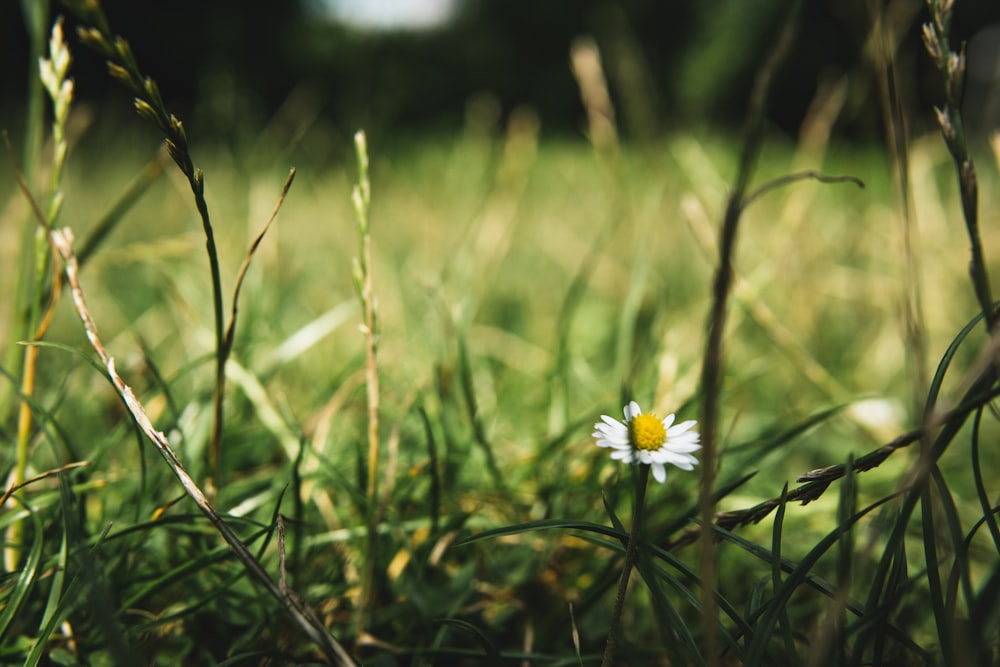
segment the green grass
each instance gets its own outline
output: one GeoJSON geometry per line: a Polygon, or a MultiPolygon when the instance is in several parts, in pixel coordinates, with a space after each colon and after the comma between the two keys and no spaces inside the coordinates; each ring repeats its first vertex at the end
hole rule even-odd
{"type": "MultiPolygon", "coordinates": [[[[245,279],[225,388],[222,454],[217,470],[211,460],[218,351],[204,234],[188,178],[157,150],[158,129],[144,122],[89,128],[72,147],[58,186],[66,197],[57,224],[72,227],[78,252],[145,165],[158,158],[163,168],[85,260],[79,277],[93,317],[117,368],[196,484],[280,591],[270,595],[228,546],[128,414],[88,342],[65,288],[37,356],[27,477],[85,462],[17,489],[0,510],[12,564],[0,584],[0,661],[13,664],[308,664],[332,659],[284,607],[285,584],[304,600],[319,624],[364,664],[597,664],[604,649],[632,521],[633,474],[595,446],[589,433],[601,414],[619,415],[625,393],[649,409],[699,419],[701,366],[720,224],[742,139],[719,128],[695,128],[609,157],[580,140],[552,136],[525,110],[505,125],[471,115],[467,127],[391,143],[370,135],[372,275],[378,308],[379,446],[376,495],[370,488],[365,343],[352,275],[359,235],[350,193],[358,177],[349,138],[303,118],[302,132],[229,147],[188,127],[191,157],[204,173],[226,315],[246,250],[268,219],[291,165],[298,174],[245,279]]],[[[994,664],[999,533],[990,506],[995,500],[994,413],[982,409],[960,429],[953,418],[866,472],[848,471],[806,507],[791,501],[804,488],[795,478],[813,469],[863,461],[880,446],[921,426],[902,315],[907,275],[897,201],[883,149],[835,142],[819,154],[769,133],[749,189],[803,168],[859,177],[867,187],[802,181],[762,196],[742,214],[727,327],[718,447],[717,511],[737,513],[774,498],[762,522],[719,524],[717,590],[719,654],[705,655],[699,546],[693,542],[699,475],[670,469],[667,484],[648,487],[630,592],[622,610],[617,664],[994,664]],[[926,487],[913,484],[920,450],[940,454],[926,487]]],[[[937,376],[940,408],[968,416],[997,381],[978,361],[985,338],[981,323],[949,350],[980,309],[967,274],[968,242],[949,151],[935,134],[911,143],[911,176],[929,376],[943,357],[951,366],[937,376]]],[[[0,465],[13,471],[21,387],[22,332],[12,298],[0,321],[5,360],[0,465]]],[[[0,177],[0,231],[11,240],[36,224],[9,168],[0,177]]],[[[1000,241],[992,200],[999,176],[988,154],[979,158],[982,241],[988,261],[1000,241]]],[[[18,291],[15,240],[3,244],[2,294],[18,291]]],[[[75,58],[93,56],[71,41],[75,58]]]]}

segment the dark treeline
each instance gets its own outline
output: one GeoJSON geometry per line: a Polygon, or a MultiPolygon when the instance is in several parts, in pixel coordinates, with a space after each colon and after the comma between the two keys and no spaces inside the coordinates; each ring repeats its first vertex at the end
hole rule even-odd
{"type": "MultiPolygon", "coordinates": [[[[233,126],[234,114],[250,124],[265,119],[295,91],[306,87],[337,126],[405,130],[460,123],[469,98],[483,93],[496,100],[502,112],[523,104],[535,108],[548,132],[579,132],[584,115],[568,63],[570,45],[577,36],[591,35],[600,46],[624,134],[633,136],[673,129],[686,123],[708,121],[735,124],[741,119],[752,76],[791,3],[787,0],[548,0],[544,2],[501,0],[464,0],[453,23],[428,32],[358,33],[321,19],[306,0],[281,2],[270,0],[173,0],[169,2],[103,1],[113,28],[131,42],[142,66],[158,81],[169,106],[221,131],[233,126]]],[[[871,137],[881,132],[877,105],[870,104],[877,82],[865,44],[871,28],[867,0],[806,0],[794,56],[780,73],[770,117],[775,125],[794,135],[819,85],[848,76],[848,96],[837,128],[844,136],[871,137]]],[[[899,47],[900,84],[907,101],[924,116],[937,97],[937,79],[922,51],[918,29],[926,14],[921,0],[890,2],[904,37],[899,47]]],[[[0,73],[4,102],[15,102],[23,95],[28,56],[19,2],[0,6],[0,42],[6,65],[0,73]]],[[[109,95],[125,95],[104,75],[102,62],[72,39],[80,96],[91,101],[105,101],[109,95]]],[[[995,0],[958,0],[955,33],[962,40],[1000,16],[1000,3],[995,0]]],[[[53,1],[53,13],[63,9],[53,1]]]]}

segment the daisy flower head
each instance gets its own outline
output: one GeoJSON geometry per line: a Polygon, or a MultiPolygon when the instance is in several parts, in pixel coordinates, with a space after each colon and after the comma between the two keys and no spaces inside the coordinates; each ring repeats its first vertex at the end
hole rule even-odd
{"type": "Polygon", "coordinates": [[[594,437],[598,446],[612,449],[611,458],[628,463],[637,462],[651,466],[653,477],[659,482],[664,482],[666,477],[665,464],[669,463],[683,470],[692,470],[697,460],[691,453],[701,448],[698,432],[691,429],[698,423],[692,419],[674,425],[675,415],[671,414],[662,419],[651,413],[643,413],[636,401],[630,401],[624,408],[624,423],[606,415],[601,416],[602,421],[595,424],[594,437]]]}

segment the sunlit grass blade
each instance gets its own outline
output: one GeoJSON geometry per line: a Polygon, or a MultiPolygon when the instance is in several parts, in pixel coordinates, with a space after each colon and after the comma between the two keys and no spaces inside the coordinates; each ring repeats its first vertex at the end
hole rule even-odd
{"type": "Polygon", "coordinates": [[[25,604],[38,579],[44,539],[43,527],[40,518],[32,506],[22,502],[21,504],[31,521],[31,528],[33,532],[31,545],[24,553],[24,559],[10,588],[3,597],[4,606],[0,613],[0,644],[6,643],[9,639],[8,633],[12,624],[25,604]]]}
{"type": "Polygon", "coordinates": [[[35,341],[25,342],[22,344],[42,348],[49,348],[67,352],[88,363],[96,370],[103,373],[104,369],[99,360],[77,348],[69,345],[57,342],[40,340],[42,341],[35,341]]]}
{"type": "MultiPolygon", "coordinates": [[[[58,616],[58,612],[65,597],[65,581],[67,565],[67,537],[64,529],[60,546],[56,556],[46,605],[40,622],[39,637],[44,644],[42,637],[46,636],[45,627],[50,630],[56,626],[54,620],[58,616]]],[[[65,481],[61,481],[61,486],[66,486],[65,481]]]]}
{"type": "Polygon", "coordinates": [[[22,393],[16,383],[14,378],[6,369],[0,368],[0,374],[12,383],[12,390],[19,399],[27,403],[35,416],[40,418],[40,421],[51,427],[59,438],[59,442],[65,447],[68,454],[72,459],[78,460],[77,448],[71,435],[45,406],[33,397],[28,396],[22,393]]]}
{"type": "Polygon", "coordinates": [[[71,577],[68,582],[64,582],[67,560],[67,541],[65,531],[55,566],[55,570],[46,607],[36,636],[25,660],[24,667],[36,667],[48,655],[51,659],[49,640],[55,630],[65,619],[77,603],[78,581],[77,577],[71,577]]]}
{"type": "Polygon", "coordinates": [[[248,399],[253,409],[254,415],[279,444],[288,461],[294,461],[298,455],[302,438],[295,423],[291,423],[275,403],[259,377],[231,357],[226,364],[226,374],[248,399]]]}
{"type": "Polygon", "coordinates": [[[356,300],[351,299],[342,301],[300,327],[271,349],[261,352],[254,360],[253,367],[261,377],[268,377],[278,368],[287,364],[300,357],[353,318],[357,310],[356,300]]]}
{"type": "Polygon", "coordinates": [[[63,531],[60,546],[55,559],[46,605],[41,618],[35,644],[26,662],[36,664],[41,657],[41,651],[45,646],[49,637],[56,627],[63,619],[73,598],[68,594],[70,587],[66,581],[68,558],[68,543],[71,526],[70,513],[72,509],[71,488],[65,477],[61,476],[59,480],[60,495],[62,502],[63,531]]]}

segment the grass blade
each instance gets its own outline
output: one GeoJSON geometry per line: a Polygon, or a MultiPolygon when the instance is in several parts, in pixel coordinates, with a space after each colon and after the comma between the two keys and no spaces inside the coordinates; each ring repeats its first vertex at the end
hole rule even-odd
{"type": "Polygon", "coordinates": [[[752,640],[747,649],[746,665],[760,664],[772,629],[777,622],[793,592],[803,583],[818,560],[827,551],[859,520],[895,496],[888,496],[866,507],[829,533],[814,547],[807,554],[796,566],[789,576],[775,591],[771,602],[762,616],[752,640]]]}
{"type": "MultiPolygon", "coordinates": [[[[787,502],[788,486],[787,481],[782,490],[780,502],[777,508],[772,528],[771,567],[771,574],[772,586],[775,591],[780,587],[782,581],[781,558],[782,536],[783,523],[787,502]]],[[[786,605],[781,605],[778,620],[785,651],[784,656],[795,664],[801,663],[797,653],[791,631],[786,605]]]]}
{"type": "Polygon", "coordinates": [[[989,530],[995,551],[1000,555],[1000,528],[994,515],[994,511],[991,506],[988,493],[985,485],[980,454],[980,432],[983,410],[979,408],[976,412],[971,433],[971,464],[976,492],[983,514],[982,518],[989,530]]]}
{"type": "Polygon", "coordinates": [[[3,609],[0,613],[0,644],[6,644],[11,625],[26,602],[30,593],[37,581],[42,554],[43,540],[43,529],[40,518],[31,506],[14,497],[25,508],[32,523],[33,533],[31,547],[27,552],[13,584],[5,597],[3,609]]]}
{"type": "Polygon", "coordinates": [[[623,543],[628,541],[628,533],[591,522],[559,519],[546,519],[511,525],[484,531],[457,541],[454,546],[457,547],[464,546],[485,540],[539,530],[558,529],[578,530],[611,537],[623,543]]]}

